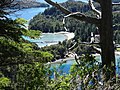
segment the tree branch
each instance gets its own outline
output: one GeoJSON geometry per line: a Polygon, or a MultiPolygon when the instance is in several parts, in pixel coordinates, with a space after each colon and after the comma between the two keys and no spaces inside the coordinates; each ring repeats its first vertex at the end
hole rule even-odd
{"type": "Polygon", "coordinates": [[[58,9],[62,11],[62,12],[66,14],[70,17],[73,17],[77,19],[78,20],[83,21],[94,24],[99,25],[99,19],[90,17],[84,14],[79,12],[80,13],[76,12],[76,13],[77,14],[73,13],[62,6],[61,5],[50,0],[45,0],[45,1],[53,6],[54,6],[58,9]]]}
{"type": "Polygon", "coordinates": [[[89,4],[92,10],[96,13],[98,18],[101,18],[101,12],[95,8],[94,4],[93,6],[93,1],[91,0],[89,0],[89,4]]]}
{"type": "Polygon", "coordinates": [[[80,65],[80,63],[78,61],[77,55],[75,55],[75,60],[78,65],[79,67],[80,65]]]}
{"type": "Polygon", "coordinates": [[[119,3],[112,3],[112,6],[116,5],[120,5],[120,1],[119,3]]]}
{"type": "Polygon", "coordinates": [[[91,46],[92,49],[96,51],[96,53],[100,54],[101,56],[101,50],[93,46],[91,46]]]}

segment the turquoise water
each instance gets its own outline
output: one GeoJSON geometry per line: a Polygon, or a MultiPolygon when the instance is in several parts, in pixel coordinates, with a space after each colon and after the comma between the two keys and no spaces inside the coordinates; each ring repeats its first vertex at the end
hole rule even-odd
{"type": "MultiPolygon", "coordinates": [[[[51,68],[49,69],[53,70],[55,67],[58,72],[60,71],[61,73],[60,72],[61,75],[65,74],[69,74],[70,72],[70,68],[73,64],[77,64],[75,61],[75,59],[67,59],[69,60],[62,64],[63,65],[56,63],[58,64],[52,64],[51,68]]],[[[120,76],[120,55],[116,55],[116,74],[119,74],[120,76]]],[[[98,55],[95,59],[100,62],[101,62],[101,57],[99,56],[98,55]]],[[[52,78],[55,76],[53,75],[50,77],[52,78]]]]}
{"type": "MultiPolygon", "coordinates": [[[[66,62],[62,64],[57,64],[59,63],[55,64],[52,64],[50,69],[51,71],[54,70],[58,72],[59,72],[60,75],[69,74],[70,72],[70,68],[73,64],[77,64],[75,61],[75,59],[71,59],[69,58],[66,62]]],[[[53,78],[54,78],[54,74],[50,77],[53,78]]]]}
{"type": "Polygon", "coordinates": [[[24,39],[29,41],[32,42],[36,43],[39,47],[42,47],[47,46],[51,44],[56,44],[60,41],[61,42],[67,38],[65,35],[61,34],[48,33],[44,33],[39,37],[41,38],[33,39],[29,38],[31,37],[27,37],[23,36],[24,39]]]}

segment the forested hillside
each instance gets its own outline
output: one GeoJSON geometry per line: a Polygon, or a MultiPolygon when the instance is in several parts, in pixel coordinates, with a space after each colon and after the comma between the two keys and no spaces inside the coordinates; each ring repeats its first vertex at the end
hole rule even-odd
{"type": "MultiPolygon", "coordinates": [[[[29,27],[30,29],[41,30],[43,32],[53,32],[66,31],[62,22],[62,20],[65,15],[54,7],[53,7],[46,9],[41,15],[41,13],[37,15],[31,20],[30,21],[29,27]]],[[[95,32],[93,33],[98,34],[98,31],[97,31],[95,26],[87,23],[76,20],[72,18],[67,18],[65,22],[65,26],[67,29],[67,31],[72,32],[78,33],[77,35],[79,34],[82,41],[89,41],[89,37],[91,32],[95,32]]],[[[84,13],[90,16],[95,17],[94,13],[91,11],[89,5],[85,3],[78,1],[70,1],[60,4],[62,5],[68,9],[73,12],[79,11],[84,13]]],[[[119,26],[120,21],[120,19],[119,21],[120,16],[119,12],[120,8],[119,6],[114,6],[113,9],[113,24],[114,24],[113,28],[117,33],[115,39],[117,38],[117,41],[119,36],[118,30],[120,30],[120,24],[119,26]]],[[[95,4],[98,10],[99,9],[100,9],[99,5],[97,4],[95,4]]]]}

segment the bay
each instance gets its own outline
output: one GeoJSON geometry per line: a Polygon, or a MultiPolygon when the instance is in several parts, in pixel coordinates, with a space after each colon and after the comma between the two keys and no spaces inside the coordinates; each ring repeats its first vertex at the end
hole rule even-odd
{"type": "MultiPolygon", "coordinates": [[[[66,39],[67,38],[63,35],[64,36],[60,36],[63,34],[52,35],[54,34],[50,35],[52,34],[45,34],[44,36],[44,34],[41,36],[45,38],[35,39],[33,40],[28,37],[25,37],[23,38],[29,41],[34,42],[40,47],[42,47],[54,44],[59,43],[57,42],[62,41],[66,39]],[[44,42],[46,41],[50,43],[48,43],[44,42]],[[45,40],[48,39],[50,40],[45,40]],[[55,40],[57,41],[54,41],[55,40]]],[[[31,19],[36,15],[39,13],[45,12],[43,11],[48,8],[30,8],[28,9],[23,9],[18,11],[14,13],[9,15],[10,18],[14,19],[19,18],[23,18],[29,21],[31,19]]],[[[68,1],[66,0],[52,0],[52,1],[60,3],[68,1]]],[[[45,3],[45,1],[43,0],[38,0],[36,1],[43,2],[45,3]]],[[[84,2],[88,0],[77,0],[79,1],[83,1],[84,2]]]]}
{"type": "Polygon", "coordinates": [[[62,34],[56,33],[57,34],[51,33],[44,33],[40,36],[41,37],[36,39],[32,39],[29,37],[23,36],[24,39],[37,44],[39,48],[40,47],[49,46],[55,44],[59,43],[57,42],[61,42],[66,39],[67,39],[67,36],[66,36],[62,34]]]}
{"type": "MultiPolygon", "coordinates": [[[[27,20],[29,20],[33,18],[33,17],[39,13],[45,12],[43,11],[48,8],[45,8],[41,7],[43,8],[40,7],[38,8],[34,8],[24,9],[17,11],[16,12],[9,15],[9,18],[15,19],[18,18],[23,18],[27,20]]],[[[60,3],[68,1],[66,0],[52,0],[52,1],[60,3]]],[[[44,3],[47,3],[43,0],[36,0],[36,1],[44,3]]],[[[75,0],[77,1],[88,2],[87,0],[75,0]]]]}
{"type": "Polygon", "coordinates": [[[27,20],[29,20],[33,18],[33,17],[39,13],[44,12],[44,10],[47,8],[30,8],[28,9],[23,9],[9,15],[10,18],[14,19],[19,18],[23,18],[27,20]]]}

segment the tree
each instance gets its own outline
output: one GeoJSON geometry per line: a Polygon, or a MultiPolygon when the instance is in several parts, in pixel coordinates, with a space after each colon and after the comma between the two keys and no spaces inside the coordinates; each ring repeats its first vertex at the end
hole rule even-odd
{"type": "Polygon", "coordinates": [[[8,7],[12,7],[11,4],[14,0],[1,0],[0,3],[0,89],[6,89],[13,90],[13,87],[16,90],[15,88],[17,88],[15,83],[17,82],[17,72],[19,68],[20,70],[19,65],[23,66],[26,65],[30,64],[32,66],[36,61],[36,63],[40,63],[44,65],[44,63],[48,62],[48,61],[53,59],[53,55],[47,52],[43,52],[39,50],[39,49],[35,44],[31,43],[28,41],[24,40],[23,36],[28,36],[32,38],[37,38],[39,37],[41,32],[40,31],[30,30],[26,29],[25,24],[26,24],[26,20],[19,18],[15,20],[13,20],[7,17],[6,15],[7,15],[10,13],[5,11],[9,11],[8,7]]]}
{"type": "MultiPolygon", "coordinates": [[[[98,27],[100,36],[100,42],[101,50],[102,62],[102,66],[105,66],[111,70],[109,73],[113,71],[112,76],[112,77],[115,76],[115,56],[114,52],[113,37],[112,22],[112,0],[106,0],[106,2],[103,0],[94,0],[94,2],[95,2],[99,3],[101,8],[101,12],[96,9],[93,4],[93,2],[92,0],[89,0],[89,4],[91,8],[97,15],[97,17],[96,18],[90,17],[80,12],[72,12],[61,6],[61,5],[50,0],[45,0],[45,1],[53,6],[54,6],[58,9],[62,11],[62,12],[66,14],[67,15],[63,17],[65,18],[68,17],[73,17],[77,19],[77,20],[84,21],[88,23],[90,23],[94,24],[98,27]]],[[[106,77],[108,77],[109,80],[110,78],[110,74],[106,77]]],[[[119,5],[118,3],[114,3],[114,5],[119,5]]],[[[64,18],[63,20],[64,23],[64,18]]]]}
{"type": "Polygon", "coordinates": [[[46,63],[49,58],[50,61],[51,57],[50,59],[51,55],[53,57],[50,53],[44,52],[39,51],[39,49],[36,45],[25,40],[24,41],[23,35],[26,36],[28,36],[32,38],[37,38],[39,37],[41,32],[40,31],[32,30],[28,30],[25,25],[27,22],[26,20],[19,18],[15,20],[13,20],[7,17],[6,15],[10,14],[9,13],[9,9],[10,7],[14,7],[14,5],[17,5],[13,2],[17,0],[1,0],[0,3],[0,63],[1,61],[0,66],[4,66],[11,65],[9,66],[15,65],[27,63],[32,63],[33,60],[37,61],[44,60],[46,63]]]}

